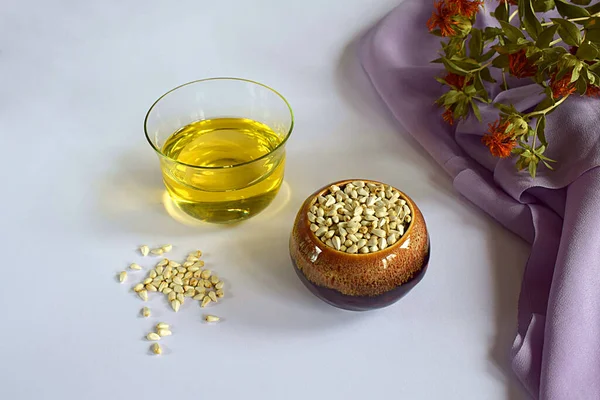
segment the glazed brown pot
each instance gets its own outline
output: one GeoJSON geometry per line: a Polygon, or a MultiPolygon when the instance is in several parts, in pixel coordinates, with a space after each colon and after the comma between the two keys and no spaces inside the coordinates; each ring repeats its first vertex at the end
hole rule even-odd
{"type": "MultiPolygon", "coordinates": [[[[418,207],[409,197],[400,191],[401,198],[405,200],[411,211],[412,219],[403,236],[394,244],[378,252],[363,254],[349,254],[325,245],[311,230],[307,214],[311,206],[317,201],[317,197],[327,191],[331,185],[342,186],[358,179],[353,179],[332,183],[320,189],[306,199],[296,217],[290,239],[290,255],[297,274],[306,287],[314,294],[331,305],[347,310],[362,311],[385,307],[397,301],[409,292],[423,277],[427,269],[430,253],[430,243],[425,221],[418,207]]],[[[362,180],[367,183],[382,184],[376,181],[362,180]]]]}

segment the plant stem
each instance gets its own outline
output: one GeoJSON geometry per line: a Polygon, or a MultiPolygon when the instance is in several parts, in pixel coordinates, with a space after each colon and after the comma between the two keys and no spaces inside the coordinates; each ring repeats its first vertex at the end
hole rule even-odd
{"type": "MultiPolygon", "coordinates": [[[[568,19],[567,20],[571,22],[575,22],[584,21],[594,17],[600,16],[600,13],[595,13],[597,14],[594,14],[589,17],[583,17],[568,19]]],[[[547,22],[540,25],[545,26],[549,26],[554,24],[554,22],[547,22]]]]}
{"type": "Polygon", "coordinates": [[[508,90],[508,84],[507,84],[505,71],[503,69],[502,74],[502,75],[504,86],[504,90],[508,90]]]}
{"type": "Polygon", "coordinates": [[[510,16],[508,22],[510,23],[515,16],[518,15],[518,10],[515,10],[510,16]]]}
{"type": "Polygon", "coordinates": [[[560,39],[557,39],[549,43],[549,46],[554,46],[556,44],[561,42],[563,40],[559,38],[560,39]]]}
{"type": "Polygon", "coordinates": [[[525,117],[531,118],[531,117],[539,115],[544,115],[548,112],[551,111],[565,101],[569,96],[567,95],[562,98],[553,105],[543,110],[538,111],[527,114],[525,117]]]}

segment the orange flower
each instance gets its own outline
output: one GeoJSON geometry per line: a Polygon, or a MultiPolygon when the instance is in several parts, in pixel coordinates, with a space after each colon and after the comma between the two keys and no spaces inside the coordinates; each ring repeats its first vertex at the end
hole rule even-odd
{"type": "Polygon", "coordinates": [[[454,86],[455,87],[459,89],[459,90],[463,88],[465,84],[465,76],[463,76],[453,73],[449,72],[444,79],[448,85],[454,86]]]}
{"type": "Polygon", "coordinates": [[[517,142],[514,138],[511,132],[506,133],[505,131],[510,122],[506,121],[497,120],[492,124],[488,124],[488,133],[482,137],[482,143],[488,147],[492,155],[496,157],[503,158],[510,156],[512,149],[516,146],[517,142]]]}
{"type": "Polygon", "coordinates": [[[441,35],[445,37],[450,36],[456,35],[456,31],[454,30],[453,25],[457,25],[459,23],[452,18],[457,14],[442,0],[433,3],[436,10],[432,14],[432,15],[427,22],[427,25],[430,32],[439,27],[441,35]]]}
{"type": "Polygon", "coordinates": [[[470,19],[474,17],[478,13],[479,9],[483,4],[483,0],[447,0],[450,8],[454,10],[458,14],[470,19]]]}
{"type": "Polygon", "coordinates": [[[529,62],[527,58],[525,49],[522,49],[517,52],[509,55],[509,70],[512,75],[518,78],[522,78],[534,76],[537,72],[537,67],[529,62]]]}
{"type": "Polygon", "coordinates": [[[588,85],[585,95],[591,97],[600,97],[600,87],[592,85],[588,85]]]}
{"type": "Polygon", "coordinates": [[[575,84],[570,82],[572,75],[571,73],[567,73],[561,78],[557,80],[557,73],[554,73],[550,81],[550,87],[554,98],[556,99],[567,96],[575,92],[576,88],[575,84]]]}
{"type": "Polygon", "coordinates": [[[452,110],[448,108],[442,115],[443,120],[452,126],[454,123],[453,111],[452,110]]]}

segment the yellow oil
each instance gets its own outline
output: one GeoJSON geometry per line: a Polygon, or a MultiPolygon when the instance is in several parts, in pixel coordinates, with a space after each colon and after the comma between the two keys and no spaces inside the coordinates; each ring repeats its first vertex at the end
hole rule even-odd
{"type": "Polygon", "coordinates": [[[285,137],[285,133],[278,134],[266,125],[249,119],[235,118],[219,118],[197,121],[185,126],[171,135],[162,146],[162,152],[166,157],[161,158],[161,166],[166,187],[176,204],[185,212],[195,218],[211,222],[222,223],[236,222],[259,213],[274,199],[283,181],[285,158],[284,146],[277,148],[285,137]]]}

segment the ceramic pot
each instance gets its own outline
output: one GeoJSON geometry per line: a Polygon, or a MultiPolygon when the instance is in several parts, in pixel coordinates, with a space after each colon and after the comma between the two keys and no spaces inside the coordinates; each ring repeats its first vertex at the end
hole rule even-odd
{"type": "MultiPolygon", "coordinates": [[[[290,238],[290,253],[295,271],[305,286],[315,295],[329,304],[346,310],[363,311],[385,307],[396,302],[410,291],[423,277],[426,271],[430,255],[430,243],[425,221],[420,210],[410,197],[400,191],[401,198],[405,200],[411,211],[412,219],[401,238],[397,242],[382,250],[365,254],[349,254],[325,245],[311,230],[307,214],[311,206],[315,204],[318,196],[328,191],[329,187],[334,184],[341,187],[357,179],[336,182],[323,187],[307,198],[297,214],[290,238]]],[[[381,182],[362,180],[367,183],[381,184],[381,182]]]]}

